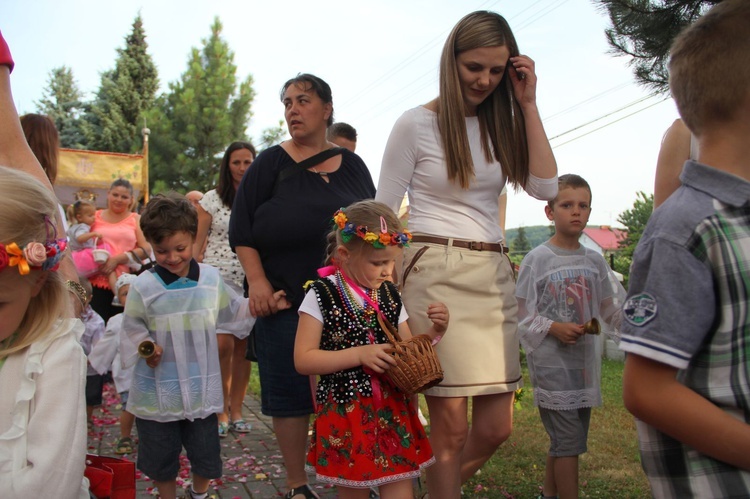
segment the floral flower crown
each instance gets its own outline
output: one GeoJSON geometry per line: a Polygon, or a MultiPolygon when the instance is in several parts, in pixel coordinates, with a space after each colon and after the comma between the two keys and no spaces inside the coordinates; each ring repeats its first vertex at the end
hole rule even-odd
{"type": "Polygon", "coordinates": [[[413,235],[407,230],[403,228],[403,232],[388,232],[387,225],[383,217],[380,217],[380,234],[376,234],[370,231],[367,226],[362,225],[356,226],[349,221],[344,211],[340,209],[334,215],[333,220],[336,225],[341,231],[342,239],[344,243],[348,243],[355,235],[376,248],[382,249],[389,245],[396,245],[400,247],[408,247],[413,235]]]}
{"type": "Polygon", "coordinates": [[[14,242],[7,244],[0,243],[0,273],[8,267],[16,266],[21,275],[27,275],[32,270],[47,270],[56,271],[67,247],[67,238],[56,239],[56,230],[49,217],[44,218],[51,236],[45,243],[31,241],[22,247],[14,242]]]}

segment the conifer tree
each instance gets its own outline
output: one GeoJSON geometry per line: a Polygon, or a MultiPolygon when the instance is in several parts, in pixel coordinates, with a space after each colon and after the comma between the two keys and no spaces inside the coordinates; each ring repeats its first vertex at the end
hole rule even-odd
{"type": "Polygon", "coordinates": [[[37,112],[49,116],[53,121],[59,133],[61,147],[81,149],[86,148],[86,141],[81,124],[81,116],[84,110],[83,96],[73,75],[72,69],[66,66],[61,66],[51,71],[42,99],[36,102],[37,112]]]}
{"type": "Polygon", "coordinates": [[[692,23],[713,5],[722,0],[595,0],[601,10],[610,17],[610,27],[604,31],[614,54],[629,57],[637,82],[658,92],[664,93],[668,92],[668,74],[666,66],[672,41],[682,29],[692,23]]]}
{"type": "Polygon", "coordinates": [[[170,83],[168,92],[159,98],[157,105],[149,117],[149,126],[152,130],[150,146],[150,164],[153,193],[165,189],[172,189],[181,192],[196,190],[204,191],[213,187],[217,180],[219,163],[225,149],[232,141],[247,140],[246,128],[252,115],[251,107],[254,96],[252,75],[239,83],[233,53],[225,40],[221,37],[222,25],[217,17],[211,27],[211,37],[203,40],[201,49],[193,48],[188,61],[188,68],[179,81],[170,83]]]}
{"type": "Polygon", "coordinates": [[[153,106],[159,84],[156,66],[147,51],[148,47],[141,17],[139,14],[132,25],[132,32],[125,39],[125,47],[117,50],[118,54],[114,69],[104,72],[101,77],[101,84],[90,110],[86,113],[84,130],[91,149],[114,152],[135,153],[142,149],[141,131],[144,126],[144,113],[153,106]]]}

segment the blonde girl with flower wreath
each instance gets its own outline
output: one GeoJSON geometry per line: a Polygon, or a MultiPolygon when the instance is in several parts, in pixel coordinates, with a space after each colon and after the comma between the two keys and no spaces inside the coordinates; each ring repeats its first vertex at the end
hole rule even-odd
{"type": "MultiPolygon", "coordinates": [[[[413,497],[411,478],[420,476],[421,470],[434,462],[430,446],[417,414],[417,407],[385,377],[384,373],[395,364],[387,338],[378,323],[378,315],[397,325],[400,336],[405,340],[412,336],[406,321],[408,317],[395,286],[390,280],[396,260],[411,239],[411,234],[402,227],[395,213],[381,203],[366,199],[335,213],[335,225],[329,237],[328,267],[319,270],[320,279],[312,283],[300,307],[294,355],[295,367],[300,374],[321,375],[316,394],[317,407],[312,439],[307,458],[307,470],[316,472],[318,481],[337,485],[340,499],[368,498],[370,487],[378,487],[383,499],[413,497]]],[[[432,303],[425,312],[433,326],[425,332],[435,340],[447,330],[449,312],[443,303],[432,303]]]]}
{"type": "Polygon", "coordinates": [[[70,319],[68,291],[57,270],[66,248],[66,240],[60,236],[54,221],[58,203],[44,186],[28,174],[0,166],[0,489],[4,498],[38,497],[88,498],[88,481],[83,477],[86,449],[85,374],[86,359],[77,339],[84,331],[79,319],[70,319]]]}

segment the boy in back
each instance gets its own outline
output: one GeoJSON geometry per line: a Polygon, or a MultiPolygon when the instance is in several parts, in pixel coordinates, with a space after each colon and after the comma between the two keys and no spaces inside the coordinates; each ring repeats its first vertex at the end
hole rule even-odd
{"type": "Polygon", "coordinates": [[[252,324],[246,300],[229,294],[218,271],[213,267],[197,263],[193,258],[192,250],[197,228],[197,214],[192,204],[184,198],[156,196],[150,200],[141,216],[140,222],[143,233],[154,251],[156,266],[133,280],[128,294],[122,325],[129,341],[123,344],[123,366],[135,365],[126,411],[135,415],[139,438],[137,467],[153,480],[162,499],[176,498],[176,479],[180,468],[179,455],[184,445],[194,479],[186,497],[201,499],[206,498],[210,480],[221,477],[222,466],[216,413],[224,409],[216,334],[217,325],[228,331],[248,330],[252,324]],[[146,355],[139,347],[144,342],[153,342],[152,355],[146,355]],[[145,356],[138,359],[136,348],[145,356]]]}
{"type": "Polygon", "coordinates": [[[550,438],[550,446],[546,461],[545,478],[541,498],[578,499],[578,456],[586,452],[591,408],[602,404],[600,389],[601,345],[596,335],[603,329],[619,340],[617,330],[622,318],[621,307],[626,294],[600,253],[580,245],[579,239],[589,219],[592,195],[589,184],[580,176],[569,173],[558,178],[558,195],[545,206],[546,216],[555,224],[555,233],[550,239],[527,254],[520,268],[516,291],[519,307],[519,336],[526,355],[534,396],[543,424],[550,438]]]}
{"type": "Polygon", "coordinates": [[[687,160],[680,178],[682,186],[651,216],[634,256],[628,298],[625,305],[621,348],[628,352],[624,375],[624,399],[627,408],[636,416],[642,463],[655,498],[718,497],[750,497],[750,278],[750,35],[750,2],[743,0],[723,0],[675,39],[669,65],[671,90],[683,121],[699,141],[698,161],[687,160]]]}

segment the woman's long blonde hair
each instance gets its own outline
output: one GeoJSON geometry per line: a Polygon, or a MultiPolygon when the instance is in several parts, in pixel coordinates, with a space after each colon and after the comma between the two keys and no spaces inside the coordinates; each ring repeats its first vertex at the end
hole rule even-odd
{"type": "MultiPolygon", "coordinates": [[[[22,247],[33,240],[44,244],[49,238],[64,237],[63,233],[52,234],[55,230],[54,222],[57,211],[57,202],[50,191],[37,180],[28,174],[0,166],[0,242],[6,245],[13,242],[22,247]]],[[[17,336],[10,347],[0,347],[0,360],[25,348],[49,334],[53,327],[55,321],[68,315],[70,303],[65,285],[58,272],[46,270],[32,270],[28,275],[20,275],[17,267],[7,266],[1,273],[17,273],[23,285],[33,286],[40,272],[47,272],[46,281],[37,295],[31,299],[17,332],[17,336]]]]}
{"type": "MultiPolygon", "coordinates": [[[[445,43],[440,61],[440,76],[437,117],[449,178],[467,190],[475,173],[465,123],[465,108],[456,61],[457,54],[477,48],[507,46],[511,58],[520,54],[513,34],[506,20],[498,14],[490,11],[478,11],[467,15],[456,24],[445,43]]],[[[487,161],[498,160],[510,184],[516,187],[525,187],[529,175],[528,154],[524,117],[514,94],[510,74],[511,66],[509,62],[504,74],[496,89],[477,108],[482,148],[487,161]]]]}

